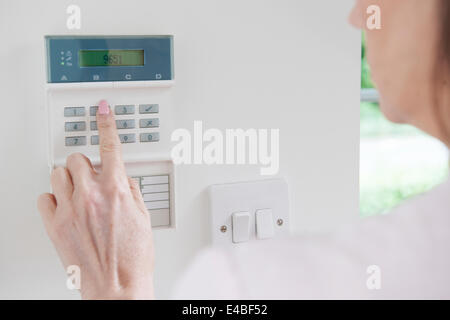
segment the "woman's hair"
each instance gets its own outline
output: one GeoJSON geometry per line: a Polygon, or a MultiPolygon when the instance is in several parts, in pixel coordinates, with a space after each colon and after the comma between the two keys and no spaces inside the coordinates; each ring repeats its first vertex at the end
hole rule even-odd
{"type": "Polygon", "coordinates": [[[450,1],[448,0],[442,0],[442,11],[443,15],[442,20],[443,24],[442,33],[442,38],[443,52],[444,54],[448,65],[450,65],[450,1]]]}
{"type": "MultiPolygon", "coordinates": [[[[441,28],[439,56],[438,57],[436,66],[436,70],[438,77],[438,83],[443,85],[436,86],[436,90],[449,90],[450,82],[449,84],[450,68],[450,0],[441,0],[441,28]]],[[[437,91],[435,102],[438,111],[435,113],[436,119],[441,131],[442,136],[445,140],[443,142],[450,146],[450,106],[447,102],[440,100],[441,92],[437,91]]]]}

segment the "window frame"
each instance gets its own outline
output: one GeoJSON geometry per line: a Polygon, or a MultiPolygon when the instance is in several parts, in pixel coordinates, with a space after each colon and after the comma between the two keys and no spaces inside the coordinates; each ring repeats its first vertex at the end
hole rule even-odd
{"type": "Polygon", "coordinates": [[[372,102],[379,103],[379,93],[377,89],[371,88],[362,88],[360,92],[360,101],[363,102],[372,102]]]}

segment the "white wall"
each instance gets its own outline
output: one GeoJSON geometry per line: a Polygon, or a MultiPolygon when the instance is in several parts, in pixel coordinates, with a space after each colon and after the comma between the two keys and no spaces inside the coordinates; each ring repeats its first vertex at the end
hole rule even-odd
{"type": "MultiPolygon", "coordinates": [[[[176,107],[178,127],[192,128],[193,120],[203,120],[206,128],[280,128],[280,176],[286,177],[291,189],[293,231],[297,233],[323,231],[358,215],[359,84],[360,52],[360,33],[349,28],[346,19],[353,0],[147,0],[107,1],[103,0],[39,1],[0,0],[0,101],[3,118],[0,127],[0,214],[0,298],[78,298],[77,294],[66,290],[63,270],[52,246],[46,235],[35,204],[38,194],[49,190],[44,123],[44,87],[45,77],[43,36],[47,34],[76,34],[65,28],[66,8],[69,4],[79,4],[82,10],[82,28],[77,34],[175,34],[176,107]]],[[[211,184],[261,178],[257,166],[185,166],[179,168],[177,230],[155,232],[156,252],[156,289],[158,298],[167,298],[174,282],[196,251],[208,243],[206,187],[211,184]]]]}

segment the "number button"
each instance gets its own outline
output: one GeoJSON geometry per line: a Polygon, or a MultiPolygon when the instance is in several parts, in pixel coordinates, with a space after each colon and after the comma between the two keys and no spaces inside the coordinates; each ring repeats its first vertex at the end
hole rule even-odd
{"type": "Polygon", "coordinates": [[[118,115],[134,114],[135,112],[135,106],[133,105],[116,105],[115,108],[115,114],[118,115]]]}
{"type": "Polygon", "coordinates": [[[85,107],[65,107],[64,110],[64,116],[67,117],[80,117],[85,116],[85,107]]]}
{"type": "Polygon", "coordinates": [[[97,125],[97,121],[91,121],[90,124],[90,130],[93,131],[97,131],[98,129],[97,125]]]}
{"type": "Polygon", "coordinates": [[[98,106],[91,106],[90,109],[90,116],[96,116],[96,113],[98,109],[98,106]]]}
{"type": "MultiPolygon", "coordinates": [[[[116,123],[117,129],[131,129],[135,128],[135,120],[133,119],[129,119],[125,120],[116,120],[116,123]]],[[[91,131],[97,131],[98,129],[97,121],[91,121],[90,123],[90,127],[91,131]]]]}
{"type": "Polygon", "coordinates": [[[65,140],[65,145],[68,146],[79,146],[86,145],[86,137],[84,136],[79,136],[77,137],[66,137],[65,140]]]}
{"type": "Polygon", "coordinates": [[[158,118],[155,118],[151,119],[141,119],[140,122],[140,128],[150,128],[159,127],[159,120],[158,118]]]}
{"type": "Polygon", "coordinates": [[[140,136],[140,141],[143,142],[155,142],[159,141],[159,133],[157,132],[153,133],[141,133],[140,136]]]}
{"type": "Polygon", "coordinates": [[[92,136],[91,137],[91,145],[98,145],[99,143],[99,137],[98,135],[94,135],[92,136]]]}
{"type": "Polygon", "coordinates": [[[135,128],[135,120],[133,119],[129,119],[131,120],[116,120],[116,123],[117,129],[131,129],[135,128]]]}
{"type": "Polygon", "coordinates": [[[66,122],[65,125],[65,131],[68,132],[81,131],[85,131],[86,129],[86,122],[82,121],[78,122],[66,122]]]}
{"type": "Polygon", "coordinates": [[[119,134],[119,138],[121,143],[132,143],[136,142],[135,134],[119,134]]]}
{"type": "Polygon", "coordinates": [[[157,104],[140,104],[139,107],[139,112],[140,114],[157,113],[159,112],[159,105],[157,104]]]}

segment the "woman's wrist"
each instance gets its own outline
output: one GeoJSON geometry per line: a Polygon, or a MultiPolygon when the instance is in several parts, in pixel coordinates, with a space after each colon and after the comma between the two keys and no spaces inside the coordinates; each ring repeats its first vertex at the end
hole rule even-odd
{"type": "Polygon", "coordinates": [[[83,300],[154,300],[154,295],[153,280],[144,281],[137,284],[125,287],[117,286],[109,286],[106,288],[99,288],[96,290],[89,288],[86,290],[81,290],[81,296],[83,300]]]}

